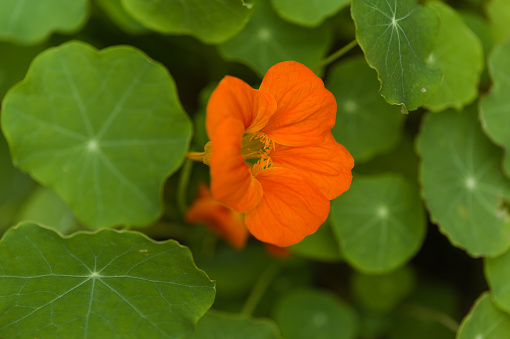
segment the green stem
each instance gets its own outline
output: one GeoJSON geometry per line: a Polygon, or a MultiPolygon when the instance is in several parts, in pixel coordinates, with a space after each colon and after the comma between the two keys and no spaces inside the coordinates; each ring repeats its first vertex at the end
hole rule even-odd
{"type": "Polygon", "coordinates": [[[324,59],[318,64],[313,67],[316,69],[326,66],[339,58],[345,54],[353,48],[358,44],[357,40],[355,39],[337,51],[330,55],[324,59]]]}
{"type": "Polygon", "coordinates": [[[177,194],[177,201],[178,207],[180,212],[184,215],[187,209],[186,195],[188,188],[189,181],[191,173],[193,166],[193,160],[186,159],[184,164],[181,169],[181,172],[178,185],[177,194]]]}
{"type": "Polygon", "coordinates": [[[271,282],[280,270],[280,264],[276,261],[269,265],[256,282],[252,289],[250,294],[243,307],[241,311],[241,314],[248,316],[252,315],[253,312],[264,294],[269,286],[271,282]]]}
{"type": "Polygon", "coordinates": [[[459,325],[456,321],[447,314],[437,310],[427,308],[420,305],[412,304],[403,305],[403,311],[408,314],[414,316],[415,318],[427,321],[434,321],[441,324],[445,327],[456,333],[458,331],[459,325]]]}

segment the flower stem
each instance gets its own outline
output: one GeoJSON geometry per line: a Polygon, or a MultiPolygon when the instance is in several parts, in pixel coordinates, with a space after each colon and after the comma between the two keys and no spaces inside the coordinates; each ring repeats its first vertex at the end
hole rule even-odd
{"type": "Polygon", "coordinates": [[[188,152],[186,155],[187,158],[194,161],[202,162],[205,154],[205,152],[188,152]]]}
{"type": "Polygon", "coordinates": [[[181,171],[177,191],[177,204],[180,212],[184,215],[187,209],[186,195],[188,187],[190,177],[193,166],[193,161],[186,159],[181,169],[181,171]]]}
{"type": "Polygon", "coordinates": [[[267,290],[271,282],[280,270],[280,264],[276,261],[269,265],[266,269],[260,276],[253,287],[250,294],[243,307],[240,313],[247,316],[253,315],[252,314],[259,302],[262,297],[267,290]]]}
{"type": "Polygon", "coordinates": [[[353,48],[358,44],[357,40],[355,39],[337,51],[327,57],[320,62],[319,64],[315,65],[314,69],[317,69],[326,66],[331,63],[345,54],[353,48]]]}

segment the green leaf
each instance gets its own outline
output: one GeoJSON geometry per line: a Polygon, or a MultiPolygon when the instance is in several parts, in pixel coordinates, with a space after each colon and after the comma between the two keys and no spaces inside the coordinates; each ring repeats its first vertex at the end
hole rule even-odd
{"type": "Polygon", "coordinates": [[[509,276],[510,268],[510,250],[497,257],[485,259],[485,276],[492,293],[492,299],[496,305],[507,313],[510,313],[510,280],[509,276]]]}
{"type": "Polygon", "coordinates": [[[410,259],[420,248],[425,235],[425,213],[417,189],[402,177],[394,174],[388,174],[377,176],[354,176],[350,189],[332,202],[331,217],[332,226],[337,235],[346,261],[357,269],[367,273],[378,273],[390,271],[402,265],[410,259]]]}
{"type": "Polygon", "coordinates": [[[429,114],[425,117],[421,132],[417,141],[417,148],[422,158],[420,180],[422,184],[422,193],[433,220],[454,245],[463,248],[472,256],[491,256],[499,254],[509,248],[510,226],[508,212],[504,206],[510,197],[510,181],[503,176],[500,169],[502,152],[489,141],[482,132],[477,117],[476,109],[472,106],[461,112],[450,110],[437,114],[429,114]]]}
{"type": "Polygon", "coordinates": [[[196,268],[188,249],[173,241],[157,243],[136,232],[105,230],[95,233],[77,233],[70,237],[63,238],[53,231],[30,223],[17,225],[6,233],[0,243],[0,336],[4,338],[25,338],[29,337],[50,338],[60,337],[65,338],[179,338],[193,329],[197,321],[213,303],[215,291],[214,284],[203,272],[196,268]]]}
{"type": "Polygon", "coordinates": [[[143,33],[148,32],[148,29],[133,18],[130,14],[126,12],[125,8],[121,5],[121,0],[94,0],[108,15],[118,26],[128,33],[133,34],[139,34],[143,33]]]}
{"type": "Polygon", "coordinates": [[[388,1],[384,0],[353,0],[351,10],[356,26],[356,37],[370,66],[376,69],[381,83],[381,94],[389,104],[403,104],[407,110],[414,110],[426,102],[429,96],[439,88],[443,74],[438,70],[430,67],[425,61],[432,50],[439,28],[439,19],[433,8],[418,6],[417,0],[388,1]]]}
{"type": "Polygon", "coordinates": [[[510,126],[510,116],[508,113],[510,109],[510,100],[508,100],[508,94],[510,90],[510,64],[508,61],[510,58],[510,41],[502,45],[497,46],[490,57],[489,62],[489,68],[493,83],[490,93],[480,101],[480,113],[482,124],[490,138],[502,146],[507,151],[504,160],[504,169],[507,175],[510,176],[510,134],[507,127],[510,126]]]}
{"type": "Polygon", "coordinates": [[[309,29],[291,24],[279,18],[271,7],[268,0],[256,0],[254,7],[254,13],[247,25],[240,33],[228,41],[219,46],[220,51],[226,59],[241,62],[249,66],[262,77],[270,67],[279,62],[289,60],[294,60],[304,64],[309,67],[317,65],[326,54],[332,38],[332,32],[326,24],[313,29],[309,29]]]}
{"type": "Polygon", "coordinates": [[[293,253],[305,258],[323,261],[339,261],[342,257],[340,251],[339,245],[335,238],[329,222],[324,222],[316,232],[306,237],[300,242],[287,248],[293,253]]]}
{"type": "Polygon", "coordinates": [[[350,0],[320,0],[316,1],[304,0],[272,0],[272,5],[279,16],[288,21],[304,26],[314,27],[319,25],[328,17],[333,15],[350,4],[350,0]]]}
{"type": "Polygon", "coordinates": [[[269,320],[254,319],[240,314],[231,314],[210,310],[200,319],[195,332],[186,338],[189,339],[274,339],[280,338],[276,324],[269,320]]]}
{"type": "Polygon", "coordinates": [[[351,287],[353,296],[362,308],[373,312],[382,313],[389,312],[397,306],[407,297],[411,294],[415,287],[415,277],[414,272],[407,267],[402,267],[394,271],[379,275],[368,275],[357,272],[351,277],[351,287]]]}
{"type": "Polygon", "coordinates": [[[328,75],[326,86],[337,98],[337,116],[336,123],[332,131],[337,141],[346,147],[357,162],[367,161],[375,155],[391,149],[400,140],[404,116],[396,106],[388,105],[378,93],[379,84],[375,72],[369,68],[363,58],[357,57],[334,65],[328,75]]]}
{"type": "Polygon", "coordinates": [[[431,1],[428,5],[432,8],[440,15],[441,23],[436,43],[431,54],[428,56],[428,63],[439,68],[443,71],[444,75],[443,81],[440,88],[426,101],[425,106],[434,111],[441,111],[448,107],[459,109],[471,102],[478,96],[478,86],[480,79],[481,73],[484,67],[484,60],[482,46],[478,38],[466,25],[456,11],[447,5],[439,1],[431,1]]]}
{"type": "Polygon", "coordinates": [[[213,1],[193,0],[121,0],[126,11],[146,27],[161,33],[170,34],[182,34],[191,35],[206,43],[212,43],[216,44],[224,41],[233,36],[241,30],[249,19],[251,11],[243,0],[217,0],[213,1]]]}
{"type": "Polygon", "coordinates": [[[191,135],[189,120],[181,107],[172,78],[164,68],[133,47],[112,47],[99,52],[82,43],[72,42],[44,52],[35,59],[24,81],[9,91],[3,102],[2,127],[9,144],[14,162],[23,170],[29,172],[38,181],[53,188],[71,208],[78,218],[89,227],[96,228],[123,224],[146,225],[157,219],[162,209],[160,198],[162,186],[167,176],[174,172],[183,160],[191,135]]]}
{"type": "Polygon", "coordinates": [[[485,2],[486,7],[486,11],[488,15],[491,26],[491,30],[495,40],[499,42],[506,40],[510,37],[510,3],[506,0],[491,0],[485,2]]]}
{"type": "Polygon", "coordinates": [[[284,295],[279,301],[275,307],[274,314],[274,318],[279,326],[283,336],[287,339],[327,339],[331,338],[333,333],[335,339],[341,339],[356,338],[358,327],[357,315],[351,307],[330,293],[317,290],[307,289],[296,289],[284,295]]]}
{"type": "Polygon", "coordinates": [[[510,316],[500,310],[492,303],[490,295],[486,292],[479,297],[468,315],[463,319],[456,338],[459,339],[495,339],[506,338],[510,332],[510,316]]]}
{"type": "Polygon", "coordinates": [[[53,32],[66,33],[70,33],[74,32],[84,25],[88,15],[88,0],[46,0],[43,2],[39,1],[11,0],[2,0],[0,3],[0,40],[24,44],[35,44],[41,42],[50,36],[53,32]]]}

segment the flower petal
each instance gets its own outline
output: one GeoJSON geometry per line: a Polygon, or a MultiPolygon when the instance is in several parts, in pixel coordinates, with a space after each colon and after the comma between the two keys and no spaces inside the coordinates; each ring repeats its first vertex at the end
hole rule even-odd
{"type": "Polygon", "coordinates": [[[354,165],[354,161],[351,155],[341,144],[337,143],[332,134],[328,132],[323,142],[315,146],[295,147],[291,147],[276,145],[275,150],[271,152],[271,158],[272,164],[276,167],[282,167],[296,170],[313,181],[327,198],[331,200],[337,197],[349,188],[352,178],[351,170],[354,165]]]}
{"type": "Polygon", "coordinates": [[[276,110],[276,103],[273,97],[267,92],[262,92],[251,87],[243,81],[234,77],[226,76],[212,93],[207,106],[206,128],[210,139],[213,139],[216,132],[220,124],[227,118],[232,118],[241,121],[244,127],[245,133],[251,133],[256,132],[266,125],[270,118],[276,110]]]}
{"type": "Polygon", "coordinates": [[[199,195],[186,213],[185,219],[189,223],[203,223],[221,236],[234,247],[241,250],[245,245],[248,238],[248,231],[244,224],[243,218],[242,214],[237,212],[215,200],[209,191],[205,186],[199,186],[199,195]]]}
{"type": "Polygon", "coordinates": [[[261,130],[277,143],[290,146],[302,146],[318,144],[323,140],[324,134],[334,126],[337,108],[335,99],[332,93],[325,88],[323,81],[304,65],[293,61],[279,63],[270,68],[264,77],[259,90],[271,93],[277,104],[277,111],[271,117],[267,125],[261,130]]]}
{"type": "Polygon", "coordinates": [[[330,208],[330,202],[311,181],[296,171],[283,168],[272,167],[259,172],[256,177],[263,189],[264,195],[259,205],[253,210],[245,213],[245,223],[250,233],[260,240],[269,243],[282,247],[288,246],[298,243],[306,236],[315,232],[318,228],[327,218],[330,208]]]}
{"type": "Polygon", "coordinates": [[[213,196],[217,200],[239,212],[244,212],[252,209],[262,200],[262,188],[259,183],[254,177],[245,162],[241,152],[241,140],[244,133],[244,127],[241,121],[231,118],[226,118],[218,127],[215,136],[211,141],[212,147],[212,151],[210,167],[211,179],[211,188],[213,196]]]}

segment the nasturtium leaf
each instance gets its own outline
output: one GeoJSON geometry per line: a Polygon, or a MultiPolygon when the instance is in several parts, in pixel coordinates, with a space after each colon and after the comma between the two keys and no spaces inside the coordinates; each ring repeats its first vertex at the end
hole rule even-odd
{"type": "Polygon", "coordinates": [[[492,293],[492,299],[496,305],[507,313],[510,313],[510,250],[497,257],[485,259],[485,273],[487,281],[492,293]]]}
{"type": "Polygon", "coordinates": [[[491,25],[491,30],[495,40],[499,42],[507,40],[510,36],[510,3],[506,0],[491,0],[486,2],[485,3],[486,9],[491,25]]]}
{"type": "Polygon", "coordinates": [[[30,173],[37,181],[54,189],[72,209],[75,214],[83,223],[92,228],[112,226],[121,224],[146,225],[154,221],[163,210],[160,198],[162,185],[168,175],[175,171],[183,159],[191,136],[190,123],[180,104],[172,78],[164,68],[133,47],[111,47],[100,52],[80,42],[70,42],[42,53],[34,61],[24,81],[11,89],[3,101],[2,128],[10,147],[13,160],[21,169],[30,173]]]}
{"type": "Polygon", "coordinates": [[[228,39],[240,31],[249,19],[251,12],[248,5],[242,0],[217,0],[213,1],[195,0],[121,0],[123,5],[127,12],[145,26],[160,33],[171,34],[184,34],[193,36],[205,43],[219,43],[228,39]]]}
{"type": "Polygon", "coordinates": [[[428,58],[428,63],[441,69],[444,75],[443,80],[439,89],[431,95],[425,103],[426,107],[434,111],[441,111],[448,107],[459,109],[474,100],[478,94],[478,87],[481,73],[484,67],[484,61],[482,45],[478,38],[464,23],[460,15],[453,9],[444,3],[439,1],[431,1],[428,5],[432,8],[439,14],[441,21],[440,27],[436,42],[432,51],[428,58]]]}
{"type": "Polygon", "coordinates": [[[336,241],[330,223],[328,222],[322,224],[316,232],[306,237],[300,242],[288,248],[292,253],[302,257],[314,260],[327,261],[338,261],[342,258],[338,242],[336,241]]]}
{"type": "Polygon", "coordinates": [[[289,23],[278,17],[270,5],[268,0],[257,0],[254,5],[254,13],[247,25],[239,34],[219,46],[220,51],[226,59],[241,62],[249,66],[262,77],[270,67],[279,62],[289,60],[297,61],[311,67],[317,65],[325,55],[332,39],[332,32],[327,24],[311,29],[302,27],[289,23]]]}
{"type": "Polygon", "coordinates": [[[376,72],[371,69],[363,58],[358,57],[335,64],[328,74],[326,86],[335,96],[337,101],[337,114],[336,123],[332,131],[337,141],[346,147],[357,162],[365,161],[377,154],[386,151],[395,145],[400,138],[404,117],[397,106],[389,105],[378,93],[379,84],[377,80],[376,72]]]}
{"type": "Polygon", "coordinates": [[[482,125],[489,136],[497,143],[503,146],[506,151],[504,159],[504,169],[508,177],[510,177],[510,102],[508,95],[510,88],[510,40],[508,42],[495,48],[489,60],[489,70],[493,81],[493,85],[489,94],[480,101],[480,113],[482,125]]]}
{"type": "Polygon", "coordinates": [[[351,277],[351,288],[353,296],[360,306],[364,309],[373,312],[382,313],[389,312],[397,306],[414,291],[416,280],[414,272],[409,268],[405,266],[394,271],[379,275],[368,275],[357,272],[351,277]]]}
{"type": "Polygon", "coordinates": [[[432,50],[439,28],[439,17],[432,8],[419,6],[416,0],[389,1],[385,0],[353,0],[351,10],[356,26],[356,37],[370,66],[376,69],[381,83],[381,94],[389,104],[403,104],[407,110],[414,110],[426,102],[429,96],[439,88],[442,78],[442,74],[440,70],[427,65],[426,60],[432,50]]]}
{"type": "Polygon", "coordinates": [[[286,20],[303,26],[314,27],[319,25],[328,17],[333,15],[346,6],[350,5],[350,0],[320,0],[316,1],[304,0],[272,0],[272,5],[279,16],[286,20]]]}
{"type": "Polygon", "coordinates": [[[274,313],[274,317],[281,331],[283,337],[287,339],[328,339],[333,337],[337,339],[357,338],[358,324],[357,316],[352,307],[345,303],[334,295],[328,292],[317,290],[301,288],[293,290],[283,295],[275,307],[274,313]]]}
{"type": "Polygon", "coordinates": [[[417,148],[422,159],[420,180],[422,185],[422,193],[432,219],[455,246],[463,248],[472,256],[492,256],[500,254],[510,246],[510,221],[505,205],[510,198],[510,181],[503,176],[500,167],[502,152],[488,140],[482,132],[475,107],[471,106],[460,112],[450,110],[437,114],[428,114],[424,119],[421,133],[418,137],[417,148]]]}
{"type": "Polygon", "coordinates": [[[490,293],[484,293],[478,298],[469,314],[463,319],[457,334],[457,339],[497,339],[506,338],[510,332],[510,316],[497,308],[491,300],[490,293]]]}
{"type": "Polygon", "coordinates": [[[195,332],[185,338],[188,339],[273,339],[280,338],[278,329],[276,325],[273,321],[265,319],[253,319],[247,316],[239,314],[231,314],[223,312],[209,310],[199,321],[195,332]]]}
{"type": "Polygon", "coordinates": [[[71,33],[79,29],[85,22],[88,16],[88,0],[52,0],[38,1],[12,0],[2,0],[0,3],[0,41],[6,41],[23,44],[35,44],[41,42],[54,32],[71,33]]]}
{"type": "Polygon", "coordinates": [[[29,223],[23,223],[6,232],[0,243],[0,338],[25,338],[29,337],[48,338],[60,337],[65,338],[178,338],[192,331],[197,321],[211,306],[215,293],[214,283],[194,264],[189,250],[174,241],[156,243],[138,232],[105,230],[94,233],[76,233],[72,236],[64,238],[54,231],[29,223]]]}
{"type": "Polygon", "coordinates": [[[401,176],[394,174],[385,174],[376,176],[354,176],[350,189],[332,202],[331,213],[331,223],[339,241],[345,260],[360,271],[368,273],[380,273],[392,270],[404,264],[419,250],[424,239],[426,222],[424,209],[420,199],[418,190],[401,176]]]}
{"type": "Polygon", "coordinates": [[[133,18],[125,9],[122,5],[120,0],[94,0],[108,15],[119,27],[128,33],[135,34],[139,34],[144,33],[149,31],[147,28],[133,18]]]}

